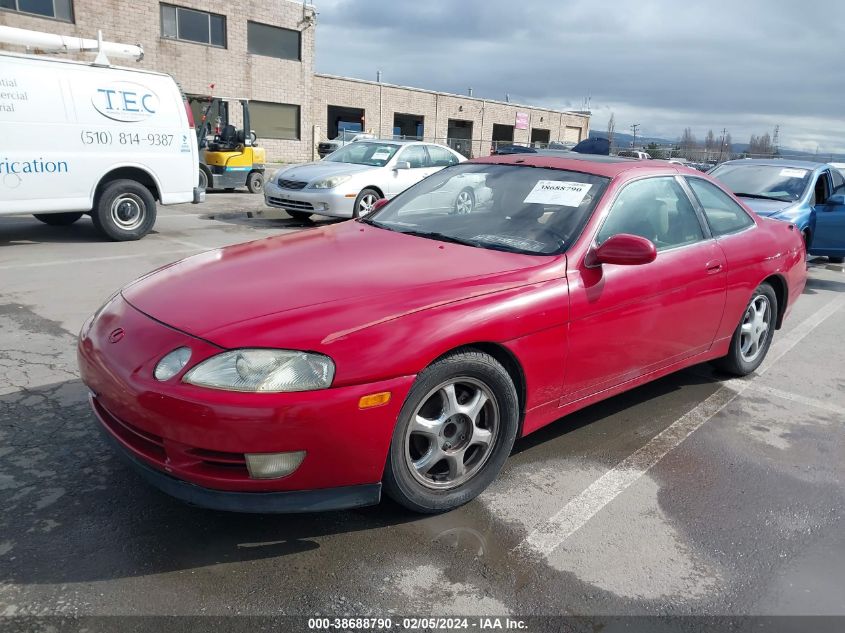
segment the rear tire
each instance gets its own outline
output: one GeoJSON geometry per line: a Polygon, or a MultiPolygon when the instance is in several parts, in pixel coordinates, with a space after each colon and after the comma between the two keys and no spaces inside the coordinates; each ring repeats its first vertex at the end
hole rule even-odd
{"type": "Polygon", "coordinates": [[[770,347],[776,324],[778,312],[777,296],[771,285],[763,282],[754,292],[732,337],[728,354],[724,357],[712,362],[718,369],[737,376],[744,376],[756,370],[763,361],[770,347]]]}
{"type": "Polygon", "coordinates": [[[91,215],[95,227],[107,238],[114,241],[131,241],[140,239],[153,228],[156,218],[156,202],[151,192],[143,185],[133,180],[123,179],[108,183],[99,195],[94,209],[91,215]]]}
{"type": "Polygon", "coordinates": [[[845,257],[828,257],[828,259],[830,263],[841,264],[845,262],[845,257]]]}
{"type": "Polygon", "coordinates": [[[295,220],[304,221],[309,221],[312,215],[312,213],[300,211],[286,210],[284,211],[295,220]]]}
{"type": "Polygon", "coordinates": [[[264,176],[260,171],[253,171],[248,175],[246,183],[249,192],[255,194],[263,192],[264,176]]]}
{"type": "Polygon", "coordinates": [[[435,362],[419,374],[400,412],[391,443],[383,479],[385,492],[398,503],[415,512],[431,514],[451,510],[474,499],[495,479],[511,451],[519,427],[519,408],[516,387],[504,367],[491,356],[474,350],[466,350],[452,353],[435,362]]]}
{"type": "Polygon", "coordinates": [[[68,226],[74,223],[81,218],[84,214],[80,212],[68,212],[66,213],[40,214],[34,214],[34,217],[38,220],[50,226],[68,226]]]}

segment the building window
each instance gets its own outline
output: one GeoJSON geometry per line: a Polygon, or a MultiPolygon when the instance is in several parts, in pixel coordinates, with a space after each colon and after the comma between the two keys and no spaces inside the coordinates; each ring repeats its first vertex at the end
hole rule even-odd
{"type": "Polygon", "coordinates": [[[161,35],[165,38],[194,42],[213,46],[226,47],[226,18],[221,15],[169,5],[161,4],[161,35]]]}
{"type": "Polygon", "coordinates": [[[72,0],[0,0],[0,9],[5,9],[69,22],[73,22],[73,17],[72,0]]]}
{"type": "Polygon", "coordinates": [[[259,101],[250,101],[249,105],[250,113],[250,124],[259,139],[300,140],[300,106],[296,105],[275,103],[259,101]]]}
{"type": "Polygon", "coordinates": [[[267,56],[290,60],[301,61],[301,32],[249,21],[248,26],[248,52],[252,54],[267,56]]]}

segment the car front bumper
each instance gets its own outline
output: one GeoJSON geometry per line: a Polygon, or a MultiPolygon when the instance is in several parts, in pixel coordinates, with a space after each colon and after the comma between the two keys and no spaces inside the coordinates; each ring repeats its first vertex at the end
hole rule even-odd
{"type": "Polygon", "coordinates": [[[154,367],[162,356],[183,345],[193,350],[187,369],[222,349],[162,324],[137,311],[119,295],[84,325],[77,347],[81,377],[92,393],[91,404],[103,430],[149,482],[174,496],[194,504],[226,510],[266,512],[295,512],[367,505],[378,501],[382,474],[397,417],[414,377],[410,376],[363,384],[306,392],[267,394],[239,393],[198,387],[181,382],[182,373],[163,383],[153,377],[154,367]],[[289,475],[275,479],[253,479],[246,465],[246,454],[295,452],[306,451],[301,465],[289,475]],[[361,396],[384,391],[391,392],[391,401],[380,407],[363,410],[358,407],[361,396]],[[124,334],[119,341],[109,342],[120,329],[124,334]]]}
{"type": "Polygon", "coordinates": [[[265,203],[269,206],[297,212],[312,213],[331,217],[350,218],[354,215],[354,205],[358,192],[339,187],[335,189],[317,190],[310,189],[294,190],[281,188],[277,183],[272,181],[265,183],[264,190],[265,203]]]}

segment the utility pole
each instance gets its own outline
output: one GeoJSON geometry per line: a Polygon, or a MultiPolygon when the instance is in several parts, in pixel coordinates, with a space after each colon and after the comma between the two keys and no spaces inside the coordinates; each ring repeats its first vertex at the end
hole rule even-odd
{"type": "Polygon", "coordinates": [[[637,131],[640,126],[640,124],[633,124],[629,127],[632,131],[632,138],[631,147],[634,148],[636,147],[635,142],[636,144],[636,137],[637,131]]]}
{"type": "Polygon", "coordinates": [[[720,143],[720,150],[717,162],[718,165],[722,162],[722,158],[725,147],[725,144],[727,132],[726,128],[723,128],[720,143]]]}

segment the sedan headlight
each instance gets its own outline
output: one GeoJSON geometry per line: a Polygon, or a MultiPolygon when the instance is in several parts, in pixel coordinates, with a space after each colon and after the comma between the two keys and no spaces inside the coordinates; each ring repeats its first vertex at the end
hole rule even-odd
{"type": "Polygon", "coordinates": [[[247,392],[263,392],[267,393],[308,391],[328,388],[332,383],[335,369],[333,361],[325,355],[288,350],[257,349],[242,349],[227,352],[214,356],[200,363],[185,374],[183,381],[195,385],[218,389],[247,392]]]}
{"type": "Polygon", "coordinates": [[[352,175],[338,175],[317,181],[311,184],[309,188],[316,189],[332,189],[346,182],[351,179],[352,175]]]}

